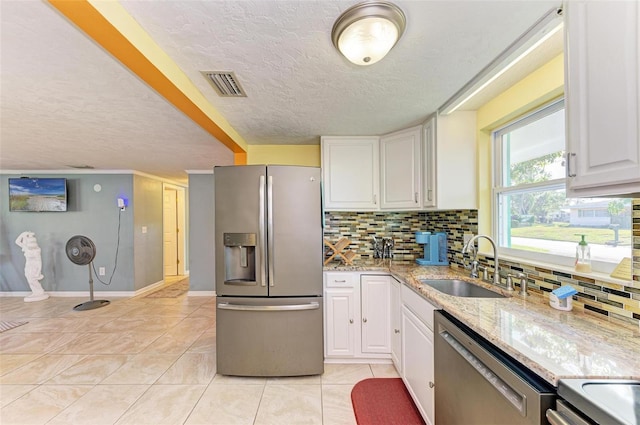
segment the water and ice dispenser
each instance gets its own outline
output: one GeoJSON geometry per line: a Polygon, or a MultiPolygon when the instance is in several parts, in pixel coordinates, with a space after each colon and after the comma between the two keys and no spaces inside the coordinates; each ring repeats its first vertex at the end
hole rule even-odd
{"type": "Polygon", "coordinates": [[[224,242],[225,278],[225,283],[240,285],[256,285],[256,242],[257,238],[255,233],[223,233],[224,242]]]}
{"type": "Polygon", "coordinates": [[[416,259],[416,263],[420,265],[449,265],[447,257],[447,238],[446,233],[442,232],[433,233],[429,232],[415,232],[416,243],[424,245],[424,257],[416,259]]]}

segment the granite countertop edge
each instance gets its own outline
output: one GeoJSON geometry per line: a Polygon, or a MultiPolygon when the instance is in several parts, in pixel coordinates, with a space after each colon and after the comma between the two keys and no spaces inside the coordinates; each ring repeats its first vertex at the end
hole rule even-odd
{"type": "Polygon", "coordinates": [[[324,271],[365,272],[388,273],[436,306],[448,312],[551,384],[557,387],[559,379],[571,378],[594,379],[640,379],[640,329],[624,322],[574,310],[569,312],[556,310],[549,306],[547,297],[533,289],[526,298],[480,280],[471,278],[460,269],[446,266],[420,266],[410,261],[368,260],[349,265],[335,263],[324,266],[324,271]],[[463,298],[446,295],[423,283],[421,279],[460,278],[508,296],[508,298],[463,298]]]}

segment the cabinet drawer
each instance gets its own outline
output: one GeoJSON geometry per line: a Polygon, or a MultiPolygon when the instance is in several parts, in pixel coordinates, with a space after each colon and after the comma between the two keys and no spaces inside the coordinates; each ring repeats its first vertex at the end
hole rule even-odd
{"type": "Polygon", "coordinates": [[[325,287],[329,288],[353,287],[357,284],[359,284],[359,280],[357,274],[345,272],[346,273],[336,272],[325,272],[324,276],[325,282],[325,287]]]}
{"type": "Polygon", "coordinates": [[[424,298],[405,285],[402,285],[401,290],[401,296],[402,304],[412,311],[429,329],[433,330],[434,312],[437,308],[424,298]]]}

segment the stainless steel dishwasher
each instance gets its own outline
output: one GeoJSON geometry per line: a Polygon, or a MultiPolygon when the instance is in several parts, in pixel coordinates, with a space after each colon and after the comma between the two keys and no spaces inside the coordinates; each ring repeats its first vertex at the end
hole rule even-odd
{"type": "Polygon", "coordinates": [[[434,340],[435,358],[435,424],[440,425],[487,425],[548,424],[545,415],[546,410],[555,406],[556,393],[555,388],[452,316],[444,311],[436,311],[434,316],[435,330],[434,340]]]}

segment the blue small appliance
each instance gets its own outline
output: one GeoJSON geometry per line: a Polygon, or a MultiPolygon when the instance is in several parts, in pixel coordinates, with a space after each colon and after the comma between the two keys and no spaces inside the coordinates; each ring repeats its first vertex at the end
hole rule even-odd
{"type": "Polygon", "coordinates": [[[449,265],[447,258],[447,238],[446,233],[442,232],[433,233],[429,232],[415,232],[416,243],[424,245],[424,258],[420,258],[416,259],[416,263],[420,265],[440,265],[444,266],[449,265]]]}

